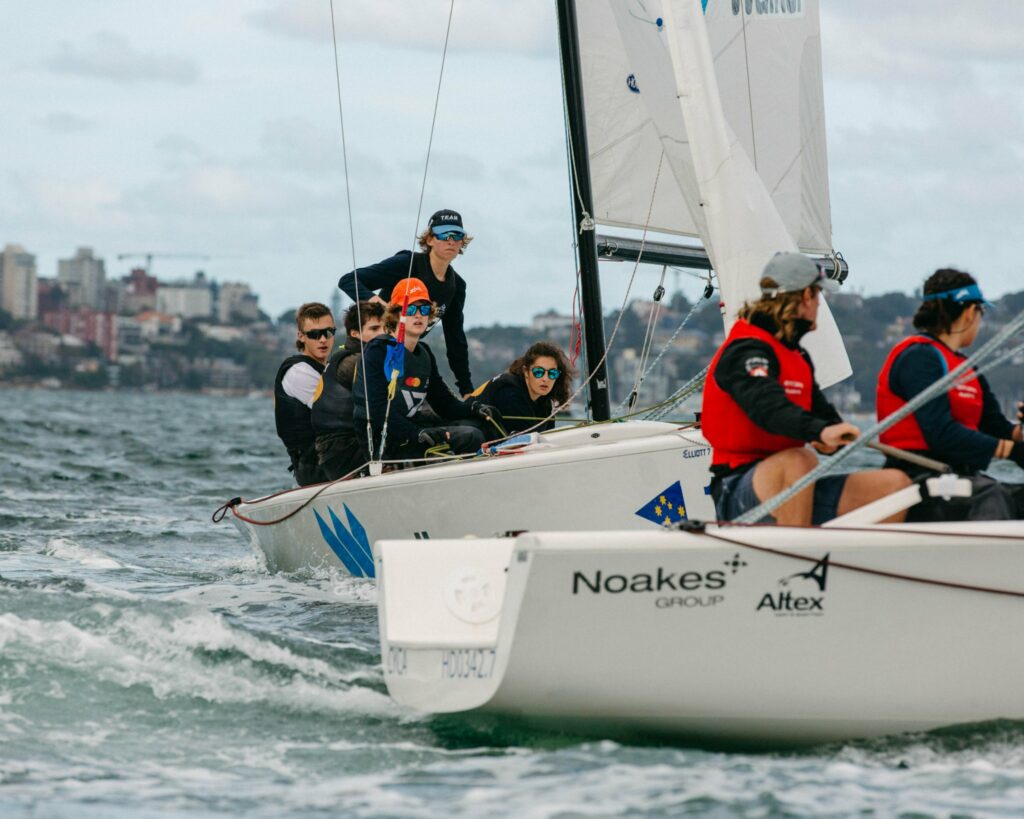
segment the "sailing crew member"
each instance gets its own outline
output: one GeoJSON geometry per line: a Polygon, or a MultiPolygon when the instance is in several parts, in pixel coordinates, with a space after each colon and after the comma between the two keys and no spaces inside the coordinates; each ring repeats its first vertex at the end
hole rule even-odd
{"type": "Polygon", "coordinates": [[[506,431],[510,434],[525,430],[545,431],[554,428],[554,418],[548,418],[554,410],[567,403],[570,396],[571,383],[575,372],[561,348],[550,341],[540,341],[533,344],[502,373],[492,379],[476,391],[482,401],[496,408],[501,414],[506,431]]]}
{"type": "Polygon", "coordinates": [[[425,284],[436,309],[436,317],[431,322],[430,328],[439,320],[442,324],[449,366],[456,379],[456,385],[463,398],[467,398],[474,388],[470,372],[468,346],[464,328],[464,309],[467,289],[465,280],[451,267],[451,262],[469,246],[473,238],[465,233],[461,214],[449,209],[436,211],[430,218],[427,227],[417,239],[422,253],[403,250],[377,263],[345,274],[339,280],[339,288],[352,299],[376,301],[386,306],[392,301],[393,288],[411,275],[425,284]]]}
{"type": "Polygon", "coordinates": [[[311,411],[311,422],[316,436],[315,443],[319,466],[325,480],[336,480],[347,475],[367,462],[369,458],[365,429],[355,429],[353,421],[353,401],[352,386],[361,351],[365,345],[383,333],[384,305],[363,301],[353,305],[346,311],[343,323],[346,334],[345,344],[330,357],[314,395],[311,411]]]}
{"type": "Polygon", "coordinates": [[[436,312],[426,285],[418,279],[406,278],[391,289],[390,302],[384,316],[385,335],[376,338],[364,348],[363,365],[358,367],[352,390],[354,396],[365,396],[365,400],[355,400],[353,416],[356,429],[365,428],[368,407],[374,438],[374,452],[378,453],[386,419],[387,429],[384,458],[392,461],[423,458],[428,450],[436,449],[459,453],[475,452],[486,438],[481,422],[491,425],[489,419],[497,416],[496,411],[480,401],[465,402],[456,398],[440,376],[435,359],[428,346],[420,341],[436,312]],[[403,368],[394,397],[389,401],[389,376],[386,372],[388,353],[397,343],[395,334],[400,322],[405,326],[403,368]],[[428,404],[435,418],[428,420],[424,404],[428,404]],[[404,315],[400,315],[406,302],[404,315]]]}
{"type": "MultiPolygon", "coordinates": [[[[822,290],[836,291],[837,287],[812,260],[798,253],[778,253],[769,261],[760,280],[761,298],[742,307],[725,341],[712,360],[705,384],[702,412],[702,429],[713,449],[711,490],[720,520],[732,520],[789,487],[819,464],[815,451],[828,455],[860,435],[856,426],[843,421],[817,385],[810,356],[800,345],[801,338],[815,328],[822,290]]],[[[909,477],[897,469],[886,469],[823,477],[772,512],[777,523],[785,525],[819,524],[910,485],[909,477]]],[[[888,520],[901,520],[904,512],[888,520]]]]}
{"type": "Polygon", "coordinates": [[[315,437],[310,417],[314,394],[331,351],[336,330],[331,310],[324,304],[313,302],[303,304],[296,313],[297,335],[296,346],[299,353],[288,358],[279,366],[274,385],[274,406],[276,430],[287,450],[291,462],[289,468],[299,486],[304,486],[322,481],[314,443],[315,437]]]}
{"type": "MultiPolygon", "coordinates": [[[[973,275],[948,268],[936,270],[924,283],[922,303],[913,318],[913,325],[920,332],[897,343],[891,351],[878,377],[876,399],[876,412],[880,420],[900,409],[911,399],[965,360],[961,350],[971,345],[978,335],[987,303],[973,275]]],[[[957,474],[971,476],[987,468],[993,458],[1008,459],[1024,467],[1024,446],[1020,421],[1024,404],[1018,403],[1017,424],[1006,418],[985,376],[971,371],[963,379],[879,436],[882,443],[921,454],[950,465],[957,474]]],[[[886,464],[902,469],[915,478],[928,471],[892,458],[886,464]]]]}

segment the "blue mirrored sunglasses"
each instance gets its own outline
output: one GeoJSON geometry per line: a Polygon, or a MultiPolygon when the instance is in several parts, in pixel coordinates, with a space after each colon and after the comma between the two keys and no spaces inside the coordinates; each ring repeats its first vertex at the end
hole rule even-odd
{"type": "Polygon", "coordinates": [[[537,366],[530,369],[531,374],[536,378],[541,379],[546,373],[550,380],[556,380],[560,377],[561,371],[556,368],[545,369],[545,368],[537,366]]]}
{"type": "Polygon", "coordinates": [[[454,240],[455,241],[459,241],[463,240],[465,235],[462,231],[451,230],[433,234],[438,239],[444,241],[454,240]]]}
{"type": "Polygon", "coordinates": [[[405,314],[408,316],[414,316],[418,313],[423,316],[429,316],[433,306],[429,303],[423,304],[411,304],[406,307],[405,314]]]}

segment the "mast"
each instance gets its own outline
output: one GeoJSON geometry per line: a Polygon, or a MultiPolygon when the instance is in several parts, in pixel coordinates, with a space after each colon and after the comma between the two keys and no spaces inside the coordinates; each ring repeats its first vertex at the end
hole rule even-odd
{"type": "Polygon", "coordinates": [[[574,213],[579,253],[582,307],[587,367],[591,380],[589,386],[591,415],[595,421],[609,420],[610,416],[603,321],[594,221],[592,217],[593,207],[580,60],[580,52],[575,0],[557,0],[561,62],[569,129],[574,213]]]}

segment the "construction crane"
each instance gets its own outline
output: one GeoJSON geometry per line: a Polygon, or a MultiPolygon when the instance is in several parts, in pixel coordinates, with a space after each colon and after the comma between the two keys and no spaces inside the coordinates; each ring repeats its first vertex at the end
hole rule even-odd
{"type": "Polygon", "coordinates": [[[118,261],[130,258],[145,258],[145,271],[148,276],[151,272],[151,266],[153,258],[175,258],[184,259],[207,260],[215,258],[214,256],[204,254],[186,253],[139,252],[117,254],[118,261]]]}

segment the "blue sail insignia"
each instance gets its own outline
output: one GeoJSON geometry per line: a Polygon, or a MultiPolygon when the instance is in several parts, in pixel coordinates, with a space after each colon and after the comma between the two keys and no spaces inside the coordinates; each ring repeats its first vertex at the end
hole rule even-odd
{"type": "Polygon", "coordinates": [[[375,571],[371,548],[365,528],[347,505],[343,504],[348,523],[347,528],[331,508],[327,508],[332,522],[328,524],[315,509],[314,513],[324,540],[348,571],[355,577],[375,577],[375,571]]]}
{"type": "Polygon", "coordinates": [[[665,489],[634,513],[637,515],[660,525],[669,525],[678,523],[687,519],[686,505],[681,483],[677,481],[665,489]]]}

